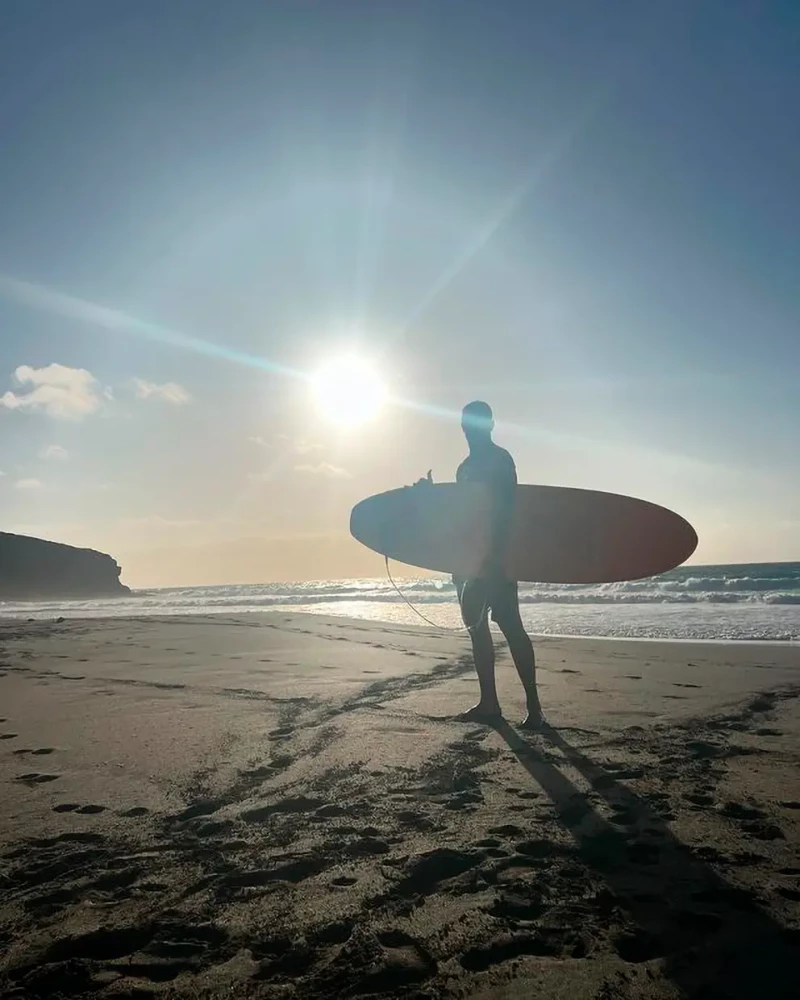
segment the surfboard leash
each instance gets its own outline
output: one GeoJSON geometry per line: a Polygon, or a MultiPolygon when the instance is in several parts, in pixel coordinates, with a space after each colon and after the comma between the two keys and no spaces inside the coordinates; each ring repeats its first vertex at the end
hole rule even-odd
{"type": "MultiPolygon", "coordinates": [[[[444,633],[451,633],[472,632],[483,620],[488,608],[488,602],[485,602],[480,615],[476,623],[455,628],[443,626],[434,622],[428,618],[414,606],[406,596],[400,589],[393,577],[389,565],[389,556],[385,555],[385,561],[387,576],[393,588],[410,610],[422,620],[432,627],[444,633]]],[[[458,595],[460,605],[464,584],[461,591],[458,595]]]]}

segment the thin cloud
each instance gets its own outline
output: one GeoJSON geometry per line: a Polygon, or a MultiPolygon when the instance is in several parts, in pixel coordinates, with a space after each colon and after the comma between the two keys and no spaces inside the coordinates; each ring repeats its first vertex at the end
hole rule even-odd
{"type": "Polygon", "coordinates": [[[302,464],[294,466],[294,471],[301,474],[306,474],[324,477],[334,479],[351,479],[353,475],[343,468],[339,467],[327,462],[321,462],[317,464],[302,464]]]}
{"type": "Polygon", "coordinates": [[[174,381],[160,384],[133,377],[132,381],[136,397],[141,400],[158,399],[176,405],[182,405],[188,403],[191,399],[189,392],[182,386],[174,381]]]}
{"type": "Polygon", "coordinates": [[[302,455],[319,454],[325,450],[323,445],[316,443],[304,441],[294,441],[294,450],[296,454],[302,456],[302,455]]]}
{"type": "Polygon", "coordinates": [[[284,452],[298,456],[302,456],[324,452],[324,446],[318,443],[292,437],[282,433],[274,434],[273,439],[266,439],[259,435],[248,436],[248,441],[262,448],[267,449],[283,450],[284,452]]]}
{"type": "Polygon", "coordinates": [[[40,480],[33,478],[23,478],[14,483],[14,488],[21,490],[33,490],[41,488],[42,484],[40,480]]]}
{"type": "Polygon", "coordinates": [[[314,462],[314,458],[319,456],[325,450],[323,445],[302,439],[298,439],[279,432],[268,439],[258,435],[249,436],[247,440],[269,453],[269,465],[267,469],[249,474],[248,478],[253,482],[263,483],[273,481],[291,471],[302,474],[312,474],[341,479],[351,478],[347,471],[324,461],[314,462]],[[292,466],[293,461],[300,463],[292,466]]]}
{"type": "Polygon", "coordinates": [[[30,387],[27,391],[19,392],[8,390],[0,398],[0,407],[12,410],[42,412],[55,418],[78,420],[99,410],[102,404],[101,390],[95,377],[89,371],[53,363],[40,369],[25,365],[19,366],[14,373],[14,379],[20,386],[30,387]]]}
{"type": "Polygon", "coordinates": [[[68,450],[57,444],[53,444],[46,447],[40,454],[40,458],[47,460],[66,461],[69,456],[68,450]]]}

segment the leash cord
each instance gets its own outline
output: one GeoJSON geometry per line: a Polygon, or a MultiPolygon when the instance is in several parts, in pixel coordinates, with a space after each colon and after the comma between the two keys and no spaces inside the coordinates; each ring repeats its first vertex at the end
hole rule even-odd
{"type": "MultiPolygon", "coordinates": [[[[393,577],[389,565],[389,556],[385,555],[385,563],[387,576],[393,588],[410,610],[430,626],[442,632],[451,633],[471,632],[481,624],[488,609],[488,602],[484,601],[483,607],[477,621],[473,624],[455,628],[451,628],[440,625],[428,618],[414,606],[400,589],[393,577]]],[[[458,597],[460,607],[466,581],[462,585],[458,597]]]]}

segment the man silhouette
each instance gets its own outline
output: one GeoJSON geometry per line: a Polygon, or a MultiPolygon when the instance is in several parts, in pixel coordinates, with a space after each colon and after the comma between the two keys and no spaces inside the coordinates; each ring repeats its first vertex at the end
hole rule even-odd
{"type": "Polygon", "coordinates": [[[459,597],[462,619],[470,631],[475,666],[480,688],[480,702],[458,717],[465,721],[491,722],[501,718],[495,678],[495,653],[489,625],[489,613],[504,635],[526,694],[527,714],[522,726],[532,729],[543,722],[536,683],[534,649],[520,617],[517,581],[507,578],[502,565],[514,505],[517,476],[515,464],[509,452],[495,444],[492,438],[494,423],[491,407],[483,401],[472,401],[462,411],[462,428],[469,447],[469,454],[457,469],[456,482],[482,482],[490,488],[492,504],[491,552],[475,578],[454,580],[459,597]]]}

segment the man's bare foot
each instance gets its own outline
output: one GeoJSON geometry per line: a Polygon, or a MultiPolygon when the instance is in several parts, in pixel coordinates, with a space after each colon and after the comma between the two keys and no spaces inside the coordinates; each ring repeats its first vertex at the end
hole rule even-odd
{"type": "Polygon", "coordinates": [[[502,718],[502,712],[499,703],[489,704],[479,703],[456,717],[458,721],[470,722],[487,723],[495,722],[502,718]]]}
{"type": "Polygon", "coordinates": [[[534,730],[539,729],[546,725],[546,723],[540,705],[528,706],[527,714],[520,727],[527,730],[534,730]]]}

